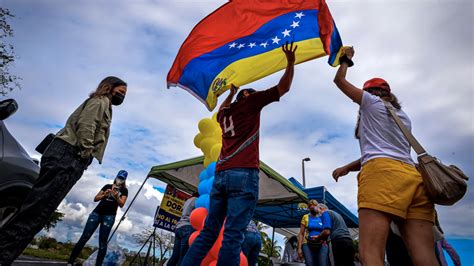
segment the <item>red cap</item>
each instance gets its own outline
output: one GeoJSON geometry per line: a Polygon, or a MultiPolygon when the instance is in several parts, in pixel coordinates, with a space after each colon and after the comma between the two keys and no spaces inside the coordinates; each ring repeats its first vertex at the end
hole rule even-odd
{"type": "Polygon", "coordinates": [[[386,91],[390,93],[391,91],[388,82],[381,78],[373,78],[371,79],[366,81],[363,86],[363,90],[366,90],[370,88],[379,88],[386,91]]]}

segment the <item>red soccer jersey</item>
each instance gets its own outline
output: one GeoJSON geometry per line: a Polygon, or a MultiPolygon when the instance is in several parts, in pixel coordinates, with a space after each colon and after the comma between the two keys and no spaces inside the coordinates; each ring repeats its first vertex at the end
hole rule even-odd
{"type": "Polygon", "coordinates": [[[259,168],[259,139],[260,113],[263,107],[271,103],[279,100],[280,96],[277,86],[263,91],[255,92],[223,109],[218,112],[217,118],[223,133],[222,138],[222,147],[219,159],[216,167],[216,171],[220,171],[232,168],[259,168]]]}

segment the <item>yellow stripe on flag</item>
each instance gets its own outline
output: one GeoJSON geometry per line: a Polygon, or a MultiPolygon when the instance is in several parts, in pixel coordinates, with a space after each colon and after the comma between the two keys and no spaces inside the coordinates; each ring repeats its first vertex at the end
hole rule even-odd
{"type": "MultiPolygon", "coordinates": [[[[216,76],[212,83],[211,87],[207,96],[206,101],[211,110],[214,109],[217,103],[217,97],[229,89],[231,84],[233,84],[238,87],[255,81],[282,69],[285,69],[287,65],[286,57],[281,48],[280,47],[265,53],[239,60],[229,65],[216,76]]],[[[294,45],[298,45],[296,52],[296,60],[295,64],[297,64],[313,59],[321,57],[326,55],[320,38],[314,38],[294,43],[294,45]]]]}

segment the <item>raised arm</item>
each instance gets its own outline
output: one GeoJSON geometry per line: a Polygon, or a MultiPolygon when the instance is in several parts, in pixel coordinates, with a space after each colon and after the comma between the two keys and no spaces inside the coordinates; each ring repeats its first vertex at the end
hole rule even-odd
{"type": "Polygon", "coordinates": [[[343,51],[343,55],[341,55],[340,60],[340,66],[335,76],[334,82],[339,89],[347,96],[355,102],[360,105],[362,100],[363,91],[352,84],[348,81],[346,79],[347,68],[350,66],[349,63],[354,55],[355,51],[354,51],[353,47],[346,47],[343,51]]]}
{"type": "Polygon", "coordinates": [[[231,86],[229,94],[225,100],[224,100],[219,109],[219,111],[220,111],[225,108],[230,106],[231,103],[236,93],[239,88],[237,87],[233,84],[231,84],[231,86]]]}
{"type": "Polygon", "coordinates": [[[361,164],[360,159],[357,159],[357,160],[338,168],[334,170],[332,175],[336,182],[338,181],[339,177],[341,177],[347,175],[349,172],[354,171],[359,171],[361,168],[361,164]]]}
{"type": "Polygon", "coordinates": [[[287,41],[282,47],[282,51],[285,53],[287,61],[287,66],[285,71],[277,86],[278,88],[279,93],[280,97],[282,96],[290,90],[291,85],[294,74],[295,52],[297,48],[296,44],[293,48],[293,43],[292,41],[289,45],[287,41]]]}

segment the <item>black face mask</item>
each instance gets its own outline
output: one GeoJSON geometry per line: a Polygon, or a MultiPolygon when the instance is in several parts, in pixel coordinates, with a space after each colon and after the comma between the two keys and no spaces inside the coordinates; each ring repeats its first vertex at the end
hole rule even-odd
{"type": "Polygon", "coordinates": [[[317,213],[317,211],[313,209],[310,209],[310,213],[313,215],[316,215],[317,213]]]}
{"type": "Polygon", "coordinates": [[[116,105],[116,106],[120,105],[124,101],[125,95],[120,93],[115,93],[117,94],[113,95],[111,101],[112,105],[116,105]]]}

